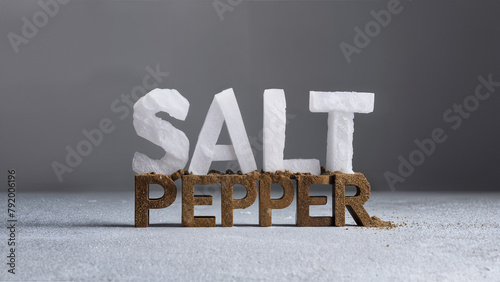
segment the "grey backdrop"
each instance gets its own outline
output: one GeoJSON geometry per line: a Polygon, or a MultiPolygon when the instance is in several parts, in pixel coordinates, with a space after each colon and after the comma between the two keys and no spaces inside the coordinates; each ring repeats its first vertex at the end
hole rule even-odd
{"type": "MultiPolygon", "coordinates": [[[[111,110],[112,103],[123,95],[130,96],[134,87],[142,85],[148,66],[170,73],[158,86],[178,89],[192,104],[186,122],[168,120],[186,133],[191,143],[191,155],[213,95],[227,88],[234,88],[249,136],[258,141],[262,123],[262,93],[267,88],[285,88],[290,117],[287,132],[285,158],[318,158],[324,166],[326,149],[327,115],[308,112],[309,90],[351,90],[375,93],[375,111],[370,114],[357,114],[355,120],[354,151],[354,169],[365,174],[375,191],[391,191],[383,174],[387,171],[397,174],[400,154],[405,158],[417,148],[413,141],[430,137],[433,129],[442,128],[448,137],[404,182],[395,185],[395,190],[498,190],[500,118],[500,89],[486,100],[454,131],[442,117],[445,111],[474,93],[480,76],[487,77],[490,73],[494,81],[500,81],[500,1],[401,1],[402,12],[392,16],[391,20],[348,64],[339,46],[342,41],[353,45],[356,25],[363,29],[374,18],[369,12],[387,9],[387,1],[243,1],[224,14],[221,21],[211,1],[91,1],[74,0],[62,5],[56,13],[15,51],[8,36],[11,32],[22,36],[23,17],[32,22],[35,14],[43,25],[42,8],[36,1],[2,0],[0,4],[0,27],[1,159],[0,170],[6,178],[8,168],[17,168],[19,191],[41,190],[133,190],[132,156],[136,150],[159,159],[163,153],[162,149],[136,135],[132,125],[132,116],[111,110]],[[73,148],[84,138],[81,130],[97,128],[102,118],[109,118],[115,127],[71,173],[65,173],[60,183],[51,165],[54,161],[64,164],[68,145],[73,148]]],[[[262,167],[262,151],[255,145],[257,166],[262,167]]],[[[228,164],[220,163],[212,167],[222,169],[228,164]]],[[[227,136],[222,136],[221,141],[228,142],[227,136]]]]}

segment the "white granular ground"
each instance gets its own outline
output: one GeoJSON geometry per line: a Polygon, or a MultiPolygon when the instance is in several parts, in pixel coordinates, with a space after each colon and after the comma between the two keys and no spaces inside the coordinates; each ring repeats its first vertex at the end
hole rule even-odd
{"type": "MultiPolygon", "coordinates": [[[[152,211],[150,220],[153,226],[148,228],[134,228],[134,194],[130,193],[57,193],[18,194],[17,200],[19,225],[17,229],[16,275],[7,274],[6,258],[8,233],[5,227],[0,234],[2,263],[0,280],[83,280],[92,281],[115,280],[174,280],[317,280],[400,281],[404,280],[437,281],[476,281],[500,279],[500,194],[472,193],[374,193],[365,206],[369,213],[403,226],[387,230],[351,226],[341,227],[302,228],[292,226],[295,222],[295,204],[284,210],[274,211],[273,221],[277,226],[262,228],[254,225],[258,224],[258,203],[245,210],[234,210],[234,221],[238,226],[231,228],[181,228],[181,200],[180,192],[173,206],[163,210],[152,211]]],[[[220,224],[220,199],[216,198],[213,207],[196,207],[196,215],[215,215],[220,224]]],[[[326,207],[313,207],[310,214],[318,215],[332,212],[326,207]]],[[[2,193],[1,205],[6,215],[6,195],[2,193]]],[[[348,223],[353,223],[352,218],[348,217],[348,223]]]]}

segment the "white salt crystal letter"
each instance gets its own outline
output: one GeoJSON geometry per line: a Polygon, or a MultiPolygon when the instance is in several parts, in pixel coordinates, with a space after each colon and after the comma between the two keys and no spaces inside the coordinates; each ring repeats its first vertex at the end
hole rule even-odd
{"type": "Polygon", "coordinates": [[[212,161],[219,161],[238,160],[241,169],[243,173],[248,173],[257,169],[256,163],[250,145],[238,104],[232,89],[228,89],[215,95],[212,103],[209,109],[204,123],[200,132],[198,140],[189,168],[194,174],[201,175],[208,173],[212,161]],[[231,141],[233,145],[216,145],[220,133],[225,120],[231,141]]]}
{"type": "Polygon", "coordinates": [[[284,169],[285,169],[293,173],[301,172],[302,173],[306,173],[308,172],[314,175],[319,175],[321,172],[320,165],[320,161],[317,159],[289,159],[283,161],[284,165],[284,169]]]}
{"type": "Polygon", "coordinates": [[[285,137],[286,125],[286,100],[284,90],[280,89],[267,89],[264,93],[264,114],[263,118],[264,122],[263,127],[263,170],[273,172],[279,170],[288,170],[293,173],[298,172],[309,172],[313,174],[320,174],[320,164],[318,159],[296,159],[284,160],[285,137]]]}
{"type": "Polygon", "coordinates": [[[139,174],[154,172],[160,174],[171,174],[180,169],[183,169],[187,163],[189,156],[189,140],[185,134],[170,123],[155,116],[159,112],[165,112],[174,118],[184,121],[188,113],[190,104],[177,90],[172,89],[154,89],[141,98],[134,104],[133,123],[135,129],[138,135],[165,149],[165,156],[158,160],[154,160],[143,154],[136,152],[133,158],[132,167],[135,172],[139,174]]]}
{"type": "Polygon", "coordinates": [[[369,113],[373,112],[374,106],[374,93],[352,92],[324,92],[310,91],[310,112],[327,112],[338,111],[360,113],[369,113]]]}
{"type": "Polygon", "coordinates": [[[350,174],[354,173],[352,166],[353,149],[354,113],[369,113],[373,111],[374,107],[374,93],[344,92],[322,92],[310,91],[310,112],[328,112],[328,129],[327,146],[326,169],[330,171],[339,171],[350,174]]]}
{"type": "Polygon", "coordinates": [[[284,156],[286,122],[286,103],[284,91],[280,89],[268,89],[264,91],[263,106],[264,107],[263,114],[263,170],[273,172],[279,170],[284,170],[284,166],[283,162],[284,156]]]}

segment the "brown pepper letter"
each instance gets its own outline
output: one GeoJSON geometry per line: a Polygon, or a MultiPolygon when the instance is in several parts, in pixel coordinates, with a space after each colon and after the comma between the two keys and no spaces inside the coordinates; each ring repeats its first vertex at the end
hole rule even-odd
{"type": "Polygon", "coordinates": [[[233,227],[233,209],[243,209],[247,208],[252,205],[255,201],[257,196],[257,192],[256,185],[257,177],[250,175],[224,175],[219,177],[222,179],[221,184],[222,193],[221,194],[222,218],[222,227],[233,227]],[[233,199],[233,186],[237,184],[241,184],[246,188],[247,194],[244,198],[236,200],[233,199]]]}
{"type": "Polygon", "coordinates": [[[272,209],[282,209],[288,207],[292,203],[294,195],[294,185],[291,179],[287,177],[280,175],[261,175],[260,179],[259,190],[259,220],[260,226],[265,227],[272,225],[272,209]],[[282,197],[278,199],[271,199],[271,184],[278,184],[282,186],[284,193],[282,197]]]}
{"type": "Polygon", "coordinates": [[[309,189],[310,185],[315,184],[331,184],[332,186],[329,192],[333,194],[333,186],[334,182],[333,177],[335,176],[327,175],[296,175],[297,183],[297,226],[328,226],[332,225],[333,221],[332,217],[311,217],[309,214],[309,205],[325,205],[328,199],[324,196],[319,196],[313,197],[309,196],[309,189]]]}
{"type": "Polygon", "coordinates": [[[216,223],[214,216],[194,216],[194,205],[212,205],[212,196],[194,196],[194,185],[211,185],[216,184],[220,182],[220,178],[216,176],[212,175],[182,175],[182,227],[215,227],[216,223]]]}
{"type": "Polygon", "coordinates": [[[170,176],[159,174],[142,174],[138,175],[135,175],[135,227],[148,227],[149,223],[149,209],[160,209],[168,207],[175,201],[177,193],[177,189],[174,182],[177,178],[173,178],[170,176]],[[158,184],[162,186],[164,190],[164,194],[161,198],[155,199],[149,199],[149,184],[158,184]]]}
{"type": "Polygon", "coordinates": [[[334,211],[334,226],[345,226],[345,209],[347,208],[356,223],[361,226],[370,226],[371,218],[363,206],[368,200],[370,196],[370,184],[362,173],[346,174],[339,172],[334,173],[335,180],[334,211]],[[345,186],[350,185],[356,186],[357,190],[356,195],[351,197],[345,197],[345,186]]]}

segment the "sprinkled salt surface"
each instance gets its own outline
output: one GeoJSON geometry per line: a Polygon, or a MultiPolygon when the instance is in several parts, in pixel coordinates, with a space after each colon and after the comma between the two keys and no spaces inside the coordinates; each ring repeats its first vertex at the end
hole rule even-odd
{"type": "MultiPolygon", "coordinates": [[[[84,194],[68,193],[18,194],[17,273],[15,277],[1,270],[0,280],[145,280],[241,280],[250,278],[268,280],[377,280],[390,281],[413,280],[497,280],[500,275],[500,194],[379,193],[375,191],[365,206],[370,214],[403,226],[387,229],[356,227],[351,225],[342,228],[330,227],[303,228],[288,226],[294,224],[295,202],[285,210],[273,210],[273,227],[264,228],[250,225],[258,224],[258,202],[251,206],[246,213],[234,212],[235,228],[181,228],[181,193],[170,208],[152,211],[150,220],[153,227],[134,229],[134,193],[90,193],[84,194]]],[[[196,210],[196,215],[215,215],[220,224],[220,198],[215,194],[214,207],[196,210]]],[[[7,238],[6,228],[1,228],[0,237],[7,238]]],[[[0,196],[1,203],[6,203],[6,193],[0,196]]],[[[6,244],[2,244],[1,252],[7,254],[6,244]]],[[[314,215],[327,212],[316,209],[314,215]]],[[[346,217],[347,223],[354,223],[351,217],[346,217]]]]}

